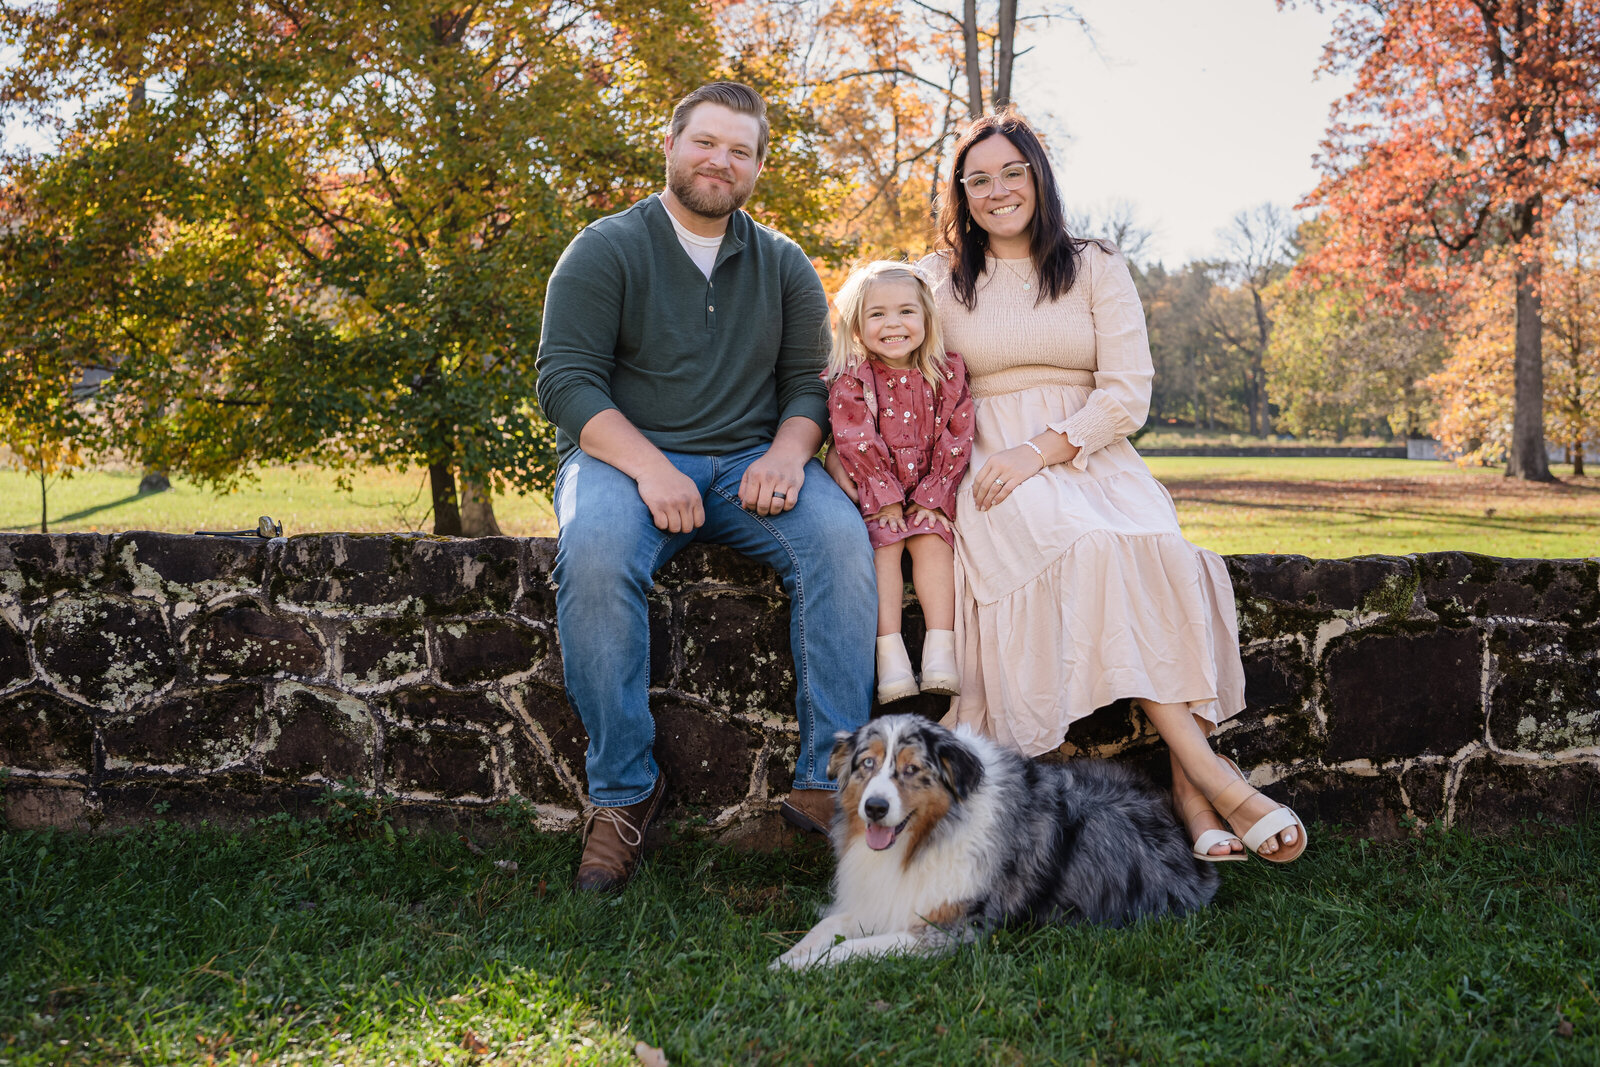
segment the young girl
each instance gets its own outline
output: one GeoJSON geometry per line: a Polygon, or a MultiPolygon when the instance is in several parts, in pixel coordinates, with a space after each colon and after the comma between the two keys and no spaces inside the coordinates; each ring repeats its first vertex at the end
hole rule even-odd
{"type": "Polygon", "coordinates": [[[902,551],[911,553],[913,585],[927,625],[922,661],[920,692],[955,695],[960,683],[954,648],[955,589],[952,522],[957,489],[968,462],[974,432],[973,407],[962,359],[944,350],[930,288],[919,272],[905,264],[879,260],[853,272],[835,299],[840,321],[829,366],[829,410],[835,450],[855,484],[874,550],[878,593],[877,694],[880,705],[907,697],[920,691],[900,632],[903,591],[902,551]]]}

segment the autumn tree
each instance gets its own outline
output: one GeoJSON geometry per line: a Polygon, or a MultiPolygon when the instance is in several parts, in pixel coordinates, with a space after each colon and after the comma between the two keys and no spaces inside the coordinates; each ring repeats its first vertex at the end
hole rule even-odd
{"type": "Polygon", "coordinates": [[[835,221],[814,249],[837,264],[864,257],[920,256],[933,244],[932,217],[949,146],[962,121],[1011,99],[1011,79],[1017,58],[1028,50],[1016,45],[1027,29],[1055,18],[1086,24],[1068,4],[1034,5],[1020,12],[1014,0],[941,4],[916,0],[802,0],[778,5],[749,0],[718,5],[717,27],[734,69],[751,74],[752,84],[790,85],[785,101],[815,134],[817,147],[839,200],[835,221]]]}
{"type": "Polygon", "coordinates": [[[1546,269],[1547,317],[1551,343],[1547,351],[1546,397],[1548,406],[1550,438],[1564,445],[1575,475],[1584,475],[1585,453],[1600,442],[1600,199],[1588,198],[1570,203],[1554,220],[1546,269]]]}
{"type": "Polygon", "coordinates": [[[1324,176],[1307,203],[1320,208],[1328,226],[1326,244],[1300,264],[1301,278],[1362,276],[1364,283],[1393,292],[1404,287],[1449,291],[1491,250],[1504,247],[1512,255],[1515,400],[1506,474],[1533,480],[1549,480],[1544,441],[1543,334],[1540,269],[1549,213],[1597,182],[1597,131],[1600,127],[1600,11],[1593,3],[1552,0],[1330,0],[1341,12],[1323,65],[1354,74],[1355,87],[1338,103],[1320,162],[1324,176]]]}
{"type": "MultiPolygon", "coordinates": [[[[1565,446],[1577,473],[1583,473],[1583,453],[1600,435],[1600,237],[1589,202],[1569,205],[1553,220],[1545,260],[1540,266],[1543,283],[1542,304],[1549,332],[1544,385],[1551,440],[1565,446]]],[[[1465,463],[1499,463],[1513,445],[1512,364],[1505,358],[1516,342],[1509,309],[1516,299],[1516,263],[1508,254],[1485,262],[1465,290],[1462,309],[1455,320],[1449,359],[1423,383],[1438,405],[1436,436],[1465,463]]]]}
{"type": "MultiPolygon", "coordinates": [[[[48,274],[52,305],[86,342],[73,358],[115,371],[105,402],[111,427],[178,472],[223,485],[260,463],[306,458],[334,466],[374,463],[429,470],[436,533],[461,532],[457,476],[489,485],[547,486],[553,462],[548,432],[533,403],[533,370],[545,278],[560,251],[583,222],[618,209],[659,185],[661,126],[673,100],[720,68],[720,53],[699,3],[568,2],[447,6],[410,0],[337,6],[120,3],[114,9],[68,0],[5,9],[8,38],[25,60],[8,73],[0,98],[35,122],[68,115],[50,152],[7,161],[11,179],[31,189],[41,209],[19,241],[39,239],[73,269],[48,274]]],[[[807,204],[812,183],[802,178],[773,185],[807,204]]]]}

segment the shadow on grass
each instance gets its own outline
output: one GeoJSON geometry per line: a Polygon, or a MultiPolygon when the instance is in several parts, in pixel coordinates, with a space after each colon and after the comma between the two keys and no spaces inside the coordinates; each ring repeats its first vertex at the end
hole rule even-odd
{"type": "Polygon", "coordinates": [[[1302,513],[1345,517],[1351,521],[1376,522],[1385,520],[1408,519],[1421,523],[1430,523],[1440,527],[1478,529],[1509,533],[1563,535],[1590,528],[1596,523],[1592,515],[1546,516],[1539,520],[1544,525],[1536,526],[1513,515],[1500,520],[1490,516],[1470,516],[1456,512],[1411,508],[1387,508],[1382,510],[1354,507],[1342,507],[1325,503],[1277,503],[1216,497],[1189,492],[1173,492],[1174,499],[1187,504],[1200,504],[1222,508],[1291,513],[1302,513]]]}
{"type": "MultiPolygon", "coordinates": [[[[50,521],[57,524],[62,524],[79,520],[155,495],[151,493],[135,493],[114,501],[85,508],[69,514],[53,516],[50,521]]],[[[39,525],[35,522],[0,528],[0,532],[27,532],[39,525]]]]}

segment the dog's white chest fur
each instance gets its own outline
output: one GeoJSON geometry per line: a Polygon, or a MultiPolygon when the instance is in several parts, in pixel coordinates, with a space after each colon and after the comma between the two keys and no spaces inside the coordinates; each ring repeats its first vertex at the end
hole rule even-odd
{"type": "Polygon", "coordinates": [[[907,866],[902,847],[875,852],[859,839],[840,857],[836,880],[836,898],[831,912],[847,914],[862,935],[910,930],[950,905],[976,899],[985,884],[982,859],[972,839],[925,845],[907,866]]]}

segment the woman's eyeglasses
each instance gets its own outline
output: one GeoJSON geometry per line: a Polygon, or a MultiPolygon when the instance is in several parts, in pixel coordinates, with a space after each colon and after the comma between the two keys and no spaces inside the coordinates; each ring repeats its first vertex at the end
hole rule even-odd
{"type": "Polygon", "coordinates": [[[997,184],[1007,190],[1016,190],[1028,181],[1029,164],[1024,162],[1009,165],[1002,169],[997,176],[982,172],[975,172],[960,179],[969,197],[976,199],[986,198],[994,193],[997,184]]]}

